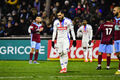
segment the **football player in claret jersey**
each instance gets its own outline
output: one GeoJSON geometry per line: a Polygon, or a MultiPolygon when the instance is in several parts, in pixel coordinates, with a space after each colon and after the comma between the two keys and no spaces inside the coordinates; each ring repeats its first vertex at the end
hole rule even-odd
{"type": "MultiPolygon", "coordinates": [[[[113,39],[114,29],[114,25],[112,21],[112,18],[108,17],[107,16],[107,21],[105,23],[101,24],[96,33],[94,39],[95,37],[95,40],[98,35],[98,33],[101,33],[101,42],[99,46],[99,50],[97,51],[99,51],[98,56],[98,65],[96,69],[98,70],[102,69],[101,68],[102,54],[105,53],[107,54],[107,70],[111,69],[110,68],[111,54],[112,52],[113,54],[113,39]]],[[[94,42],[95,44],[95,41],[94,42]]]]}
{"type": "Polygon", "coordinates": [[[42,19],[41,17],[37,16],[35,20],[36,21],[32,23],[29,27],[28,31],[31,35],[31,48],[30,57],[29,64],[32,64],[32,59],[34,51],[35,51],[34,62],[34,64],[39,64],[37,61],[39,51],[41,43],[40,42],[40,32],[43,31],[43,27],[41,23],[42,19]]]}
{"type": "Polygon", "coordinates": [[[119,60],[119,67],[118,72],[117,70],[115,74],[120,74],[120,7],[116,7],[113,9],[113,13],[115,17],[114,18],[114,23],[115,25],[114,30],[115,28],[114,36],[114,40],[115,52],[117,56],[117,57],[119,60]]]}

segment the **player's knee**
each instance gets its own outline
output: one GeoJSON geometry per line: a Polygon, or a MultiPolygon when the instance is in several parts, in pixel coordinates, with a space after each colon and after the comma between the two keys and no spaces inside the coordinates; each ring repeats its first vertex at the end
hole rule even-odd
{"type": "Polygon", "coordinates": [[[107,54],[108,57],[112,56],[110,55],[112,54],[107,54]]]}
{"type": "Polygon", "coordinates": [[[35,49],[33,48],[31,48],[31,53],[33,53],[35,49]]]}
{"type": "Polygon", "coordinates": [[[101,51],[100,53],[99,51],[98,55],[102,55],[101,51]]]}
{"type": "Polygon", "coordinates": [[[39,52],[38,48],[37,50],[36,48],[35,52],[39,52]]]}

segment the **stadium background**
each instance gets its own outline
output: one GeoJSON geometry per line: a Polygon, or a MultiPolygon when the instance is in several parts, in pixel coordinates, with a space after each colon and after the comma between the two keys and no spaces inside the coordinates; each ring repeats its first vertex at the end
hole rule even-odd
{"type": "MultiPolygon", "coordinates": [[[[118,62],[114,62],[116,61],[116,57],[113,52],[112,57],[112,61],[110,66],[110,70],[106,70],[106,62],[102,62],[102,70],[98,71],[96,70],[97,64],[97,62],[87,63],[83,62],[83,52],[81,49],[81,41],[77,40],[77,48],[75,49],[71,47],[71,51],[69,53],[69,59],[72,61],[69,61],[68,68],[68,72],[65,74],[59,74],[60,66],[58,59],[58,54],[54,53],[54,52],[51,48],[51,37],[53,29],[53,22],[56,18],[56,13],[61,9],[65,11],[65,16],[72,19],[74,26],[75,33],[81,24],[83,19],[87,20],[89,24],[91,24],[95,35],[95,33],[100,24],[104,22],[106,20],[106,16],[108,16],[112,17],[112,11],[115,5],[120,5],[120,1],[118,0],[0,0],[0,80],[119,80],[120,76],[118,75],[114,75],[115,72],[118,68],[118,62]],[[42,41],[41,43],[42,45],[40,51],[39,57],[39,61],[37,61],[41,64],[28,64],[29,55],[30,47],[30,35],[29,35],[27,30],[29,26],[37,15],[41,16],[43,19],[44,30],[41,34],[42,41]],[[46,60],[44,61],[41,60],[46,60]]],[[[93,54],[94,61],[96,61],[97,57],[97,53],[100,37],[100,35],[98,35],[98,40],[96,44],[94,45],[93,54]]],[[[105,53],[102,58],[105,59],[105,53]]],[[[72,45],[72,40],[71,43],[72,45]]]]}
{"type": "MultiPolygon", "coordinates": [[[[4,0],[0,2],[0,39],[3,39],[1,40],[0,41],[0,60],[28,60],[28,55],[30,47],[29,39],[30,41],[30,36],[28,33],[28,28],[30,24],[34,21],[35,17],[39,15],[40,16],[43,18],[42,25],[43,23],[44,30],[45,31],[41,32],[41,38],[45,40],[42,40],[43,48],[45,45],[45,48],[43,52],[46,55],[44,56],[40,53],[42,57],[39,57],[39,60],[51,60],[49,56],[51,50],[50,40],[52,35],[53,29],[53,23],[56,18],[56,15],[59,10],[64,10],[65,14],[65,16],[71,19],[72,19],[74,25],[75,35],[77,31],[77,30],[82,24],[82,20],[85,19],[87,20],[90,25],[92,25],[94,35],[96,31],[100,24],[104,22],[106,20],[106,16],[114,17],[112,15],[112,11],[115,5],[116,6],[120,4],[120,3],[118,0],[112,1],[114,0],[108,0],[110,1],[104,0],[4,0]],[[26,43],[26,46],[29,47],[26,53],[23,48],[25,48],[24,43],[26,43]],[[21,51],[24,52],[20,54],[18,53],[21,53],[17,51],[21,51]],[[19,54],[18,57],[17,59],[16,55],[17,54],[19,54]],[[15,47],[20,47],[20,49],[18,48],[15,47]],[[6,56],[8,56],[10,57],[6,57],[6,56]],[[24,55],[24,59],[23,57],[24,55]]],[[[73,55],[74,56],[69,58],[73,59],[83,59],[83,57],[81,57],[79,58],[73,55]]],[[[93,54],[97,55],[99,53],[97,52],[99,43],[98,41],[96,48],[96,52],[93,54]]],[[[81,42],[81,40],[78,45],[76,50],[74,52],[75,55],[77,49],[80,48],[81,42]]],[[[113,52],[112,59],[116,59],[116,58],[113,52]]],[[[78,54],[83,54],[82,50],[78,52],[80,53],[78,54]]],[[[100,39],[100,35],[98,35],[98,39],[100,39]]],[[[93,56],[93,58],[97,59],[97,57],[93,56]]],[[[71,54],[71,52],[68,54],[70,54],[69,57],[71,54]]],[[[94,48],[93,51],[94,53],[94,48]]],[[[104,57],[105,59],[105,54],[104,57]]]]}

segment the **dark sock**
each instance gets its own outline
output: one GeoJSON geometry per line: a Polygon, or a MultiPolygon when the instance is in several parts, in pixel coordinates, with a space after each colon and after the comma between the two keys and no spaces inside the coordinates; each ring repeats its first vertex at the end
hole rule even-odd
{"type": "Polygon", "coordinates": [[[120,59],[119,61],[119,71],[120,69],[120,59]]]}
{"type": "Polygon", "coordinates": [[[38,58],[38,51],[37,53],[36,51],[34,60],[36,61],[38,58]]]}
{"type": "Polygon", "coordinates": [[[98,55],[98,64],[101,65],[102,57],[102,55],[98,55]]]}
{"type": "Polygon", "coordinates": [[[117,56],[119,60],[119,71],[120,69],[120,55],[117,56]]]}
{"type": "Polygon", "coordinates": [[[110,66],[111,57],[109,56],[107,56],[107,66],[110,66]]]}
{"type": "Polygon", "coordinates": [[[30,53],[30,60],[32,60],[33,54],[34,53],[30,53]]]}

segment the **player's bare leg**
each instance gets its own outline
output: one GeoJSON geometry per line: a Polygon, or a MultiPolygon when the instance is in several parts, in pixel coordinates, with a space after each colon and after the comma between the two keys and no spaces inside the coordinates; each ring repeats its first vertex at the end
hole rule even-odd
{"type": "Polygon", "coordinates": [[[98,54],[98,65],[96,69],[99,70],[101,69],[101,65],[102,57],[102,53],[100,51],[98,54]]]}
{"type": "Polygon", "coordinates": [[[119,60],[119,67],[117,71],[116,70],[115,74],[119,74],[120,76],[120,53],[116,53],[117,57],[119,60]]]}
{"type": "Polygon", "coordinates": [[[88,48],[89,54],[90,62],[92,62],[92,48],[90,47],[88,48]]]}
{"type": "Polygon", "coordinates": [[[88,57],[87,53],[88,55],[88,49],[85,47],[83,47],[84,54],[84,58],[85,58],[84,62],[88,62],[87,55],[88,57]]]}
{"type": "Polygon", "coordinates": [[[111,56],[111,54],[107,54],[107,70],[111,69],[110,68],[111,56]]]}
{"type": "Polygon", "coordinates": [[[35,51],[34,63],[35,64],[40,64],[37,62],[39,50],[37,48],[35,51]]]}
{"type": "Polygon", "coordinates": [[[33,53],[35,49],[33,48],[31,48],[30,56],[29,63],[30,64],[32,64],[32,61],[33,53]]]}

